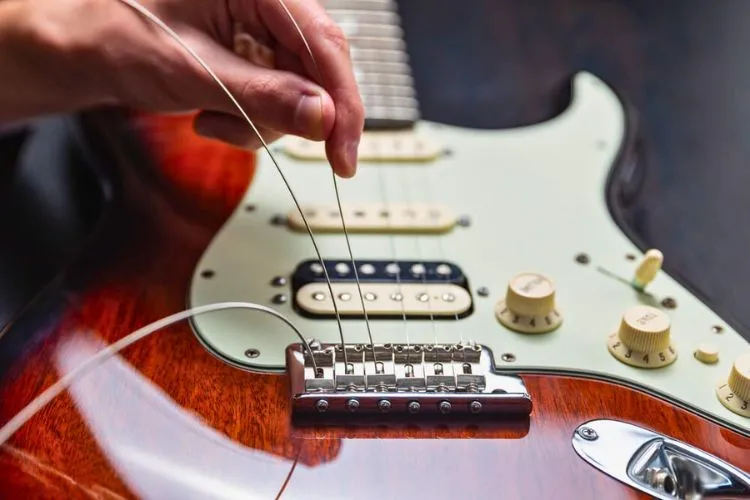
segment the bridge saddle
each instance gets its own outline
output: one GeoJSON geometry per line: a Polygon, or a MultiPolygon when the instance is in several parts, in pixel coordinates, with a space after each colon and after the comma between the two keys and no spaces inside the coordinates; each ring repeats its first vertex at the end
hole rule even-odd
{"type": "Polygon", "coordinates": [[[531,397],[519,377],[495,374],[491,353],[484,347],[473,343],[451,344],[345,344],[322,344],[314,340],[309,342],[310,350],[300,343],[290,345],[286,351],[287,372],[290,378],[292,405],[294,416],[341,416],[401,414],[418,416],[523,415],[528,416],[532,407],[531,397]]]}

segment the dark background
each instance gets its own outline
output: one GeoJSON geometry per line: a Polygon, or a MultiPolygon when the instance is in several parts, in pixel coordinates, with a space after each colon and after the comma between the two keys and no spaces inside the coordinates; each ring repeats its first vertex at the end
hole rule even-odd
{"type": "Polygon", "coordinates": [[[750,1],[742,0],[463,0],[400,0],[399,5],[424,119],[470,127],[503,128],[541,121],[557,114],[571,75],[580,70],[591,71],[614,88],[636,112],[640,151],[638,166],[643,174],[643,183],[634,204],[626,209],[630,228],[649,245],[664,251],[666,268],[750,339],[750,195],[750,127],[750,1]]]}
{"type": "MultiPolygon", "coordinates": [[[[623,210],[624,229],[644,245],[660,248],[666,255],[665,268],[712,306],[721,316],[750,339],[750,308],[745,304],[750,291],[750,265],[746,256],[750,240],[750,199],[746,193],[750,178],[750,150],[746,122],[750,115],[750,0],[462,0],[401,0],[399,4],[423,115],[428,120],[478,128],[507,128],[546,120],[565,107],[570,77],[584,69],[607,81],[636,112],[640,145],[637,165],[643,180],[636,197],[623,210]]],[[[5,137],[0,146],[0,244],[0,332],[23,307],[57,276],[62,284],[68,278],[61,273],[104,219],[110,181],[85,152],[76,127],[65,119],[54,118],[40,123],[32,141],[5,137]],[[60,166],[51,173],[49,163],[60,166]]],[[[0,368],[7,362],[8,350],[0,349],[0,368]]],[[[38,306],[32,319],[46,319],[38,306]]],[[[71,288],[62,285],[62,297],[71,288]]]]}

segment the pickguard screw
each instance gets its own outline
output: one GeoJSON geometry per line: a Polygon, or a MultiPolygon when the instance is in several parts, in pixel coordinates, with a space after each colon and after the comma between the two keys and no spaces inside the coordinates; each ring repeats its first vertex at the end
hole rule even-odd
{"type": "Polygon", "coordinates": [[[630,253],[625,255],[626,259],[630,261],[634,261],[636,260],[636,256],[633,254],[630,253]]]}
{"type": "Polygon", "coordinates": [[[451,149],[447,148],[446,148],[443,153],[444,153],[444,156],[449,157],[453,155],[453,151],[451,149]]]}
{"type": "Polygon", "coordinates": [[[469,227],[471,223],[471,221],[469,217],[465,215],[458,218],[457,224],[462,227],[469,227]]]}
{"type": "Polygon", "coordinates": [[[576,262],[582,264],[586,264],[590,263],[590,257],[585,253],[579,253],[575,258],[576,262]]]}
{"type": "Polygon", "coordinates": [[[277,294],[272,297],[272,302],[275,304],[283,304],[287,302],[287,296],[284,294],[277,294]]]}
{"type": "Polygon", "coordinates": [[[277,214],[272,217],[271,221],[270,221],[272,225],[281,226],[285,225],[286,223],[286,217],[280,214],[277,214]]]}
{"type": "Polygon", "coordinates": [[[281,287],[286,285],[287,284],[287,280],[285,277],[281,276],[275,276],[271,281],[271,285],[275,287],[281,287]]]}
{"type": "Polygon", "coordinates": [[[252,212],[256,210],[256,205],[252,204],[249,204],[245,206],[245,210],[248,212],[252,212]]]}
{"type": "Polygon", "coordinates": [[[510,353],[504,353],[501,355],[501,359],[506,362],[512,362],[516,360],[516,356],[514,354],[510,353]]]}
{"type": "Polygon", "coordinates": [[[589,427],[582,427],[579,431],[579,433],[583,439],[590,441],[593,441],[598,439],[598,435],[595,430],[589,427]]]}
{"type": "Polygon", "coordinates": [[[391,408],[391,404],[390,401],[386,400],[382,400],[378,402],[378,406],[379,410],[383,413],[387,413],[391,408]]]}
{"type": "Polygon", "coordinates": [[[413,401],[408,404],[408,411],[413,414],[417,413],[420,409],[421,407],[420,403],[416,401],[413,401]]]}
{"type": "Polygon", "coordinates": [[[482,404],[478,401],[474,401],[470,403],[470,411],[475,414],[479,413],[480,412],[482,408],[482,404]]]}
{"type": "Polygon", "coordinates": [[[260,351],[256,349],[252,348],[251,349],[247,349],[244,353],[246,357],[251,358],[255,358],[259,357],[260,353],[260,351]]]}
{"type": "Polygon", "coordinates": [[[321,413],[326,412],[330,404],[325,400],[322,399],[317,401],[316,406],[317,411],[321,413]]]}
{"type": "Polygon", "coordinates": [[[661,301],[661,305],[666,308],[670,309],[674,309],[678,306],[676,300],[670,297],[666,297],[661,301]]]}
{"type": "Polygon", "coordinates": [[[347,401],[347,407],[350,412],[354,412],[358,410],[360,405],[358,401],[354,399],[351,399],[347,401]]]}
{"type": "Polygon", "coordinates": [[[450,402],[446,401],[443,401],[439,403],[439,411],[443,414],[447,414],[451,411],[452,407],[450,402]]]}
{"type": "Polygon", "coordinates": [[[712,332],[718,334],[723,332],[724,330],[724,328],[722,326],[718,325],[714,325],[711,329],[712,332]]]}
{"type": "Polygon", "coordinates": [[[203,271],[202,270],[201,276],[204,278],[208,279],[212,278],[215,274],[215,273],[213,270],[207,269],[203,271]]]}
{"type": "Polygon", "coordinates": [[[477,294],[482,297],[488,297],[490,293],[489,289],[486,287],[479,287],[477,290],[477,294]]]}

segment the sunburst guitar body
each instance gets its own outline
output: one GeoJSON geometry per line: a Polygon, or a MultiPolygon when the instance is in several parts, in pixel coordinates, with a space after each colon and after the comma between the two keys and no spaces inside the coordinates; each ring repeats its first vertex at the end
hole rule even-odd
{"type": "Polygon", "coordinates": [[[2,422],[7,421],[44,389],[104,347],[141,326],[182,309],[222,302],[254,302],[276,309],[301,329],[305,344],[279,319],[247,309],[206,313],[152,335],[98,365],[26,423],[0,451],[0,493],[7,498],[563,498],[750,498],[750,343],[661,268],[666,254],[637,247],[611,218],[605,193],[611,171],[628,161],[631,131],[623,104],[612,89],[592,73],[575,74],[568,109],[549,121],[512,130],[471,130],[420,120],[396,11],[389,2],[327,2],[328,10],[347,32],[368,115],[356,177],[337,181],[354,261],[350,258],[322,145],[288,137],[271,146],[300,203],[324,261],[319,262],[303,220],[271,160],[194,136],[189,117],[141,116],[134,120],[160,175],[125,168],[117,239],[122,249],[81,295],[70,298],[63,316],[2,384],[2,422]]]}

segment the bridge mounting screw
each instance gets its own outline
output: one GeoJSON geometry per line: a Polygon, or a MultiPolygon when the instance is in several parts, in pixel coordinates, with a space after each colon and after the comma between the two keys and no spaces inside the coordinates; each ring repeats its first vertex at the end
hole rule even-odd
{"type": "Polygon", "coordinates": [[[582,427],[579,431],[579,433],[583,439],[590,441],[593,441],[598,439],[598,435],[595,430],[589,427],[582,427]]]}
{"type": "Polygon", "coordinates": [[[322,399],[317,401],[316,406],[317,411],[321,413],[322,413],[328,410],[329,404],[326,400],[322,399]]]}
{"type": "Polygon", "coordinates": [[[358,410],[360,405],[359,401],[358,401],[354,399],[349,399],[347,402],[347,407],[350,412],[354,412],[358,410]]]}
{"type": "Polygon", "coordinates": [[[420,403],[416,401],[413,401],[408,404],[408,411],[413,414],[417,413],[420,409],[421,407],[420,403]]]}
{"type": "Polygon", "coordinates": [[[469,408],[470,406],[470,411],[475,414],[480,412],[482,408],[482,404],[478,401],[474,401],[470,403],[469,408]]]}
{"type": "Polygon", "coordinates": [[[443,401],[439,403],[439,410],[442,414],[446,414],[450,412],[452,407],[450,402],[446,401],[443,401]]]}
{"type": "Polygon", "coordinates": [[[387,400],[380,400],[378,403],[378,407],[380,411],[384,413],[388,412],[391,408],[391,402],[387,400]]]}

